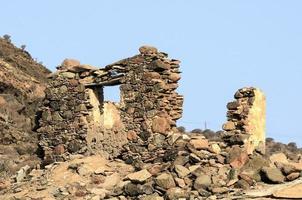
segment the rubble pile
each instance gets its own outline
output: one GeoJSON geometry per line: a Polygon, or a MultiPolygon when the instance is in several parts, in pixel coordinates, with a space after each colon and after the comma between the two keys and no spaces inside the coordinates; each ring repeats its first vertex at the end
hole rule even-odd
{"type": "MultiPolygon", "coordinates": [[[[6,194],[23,195],[22,191],[27,191],[26,197],[45,198],[48,194],[50,199],[63,199],[67,198],[76,199],[108,199],[115,200],[138,199],[166,199],[170,200],[185,199],[246,199],[253,196],[253,200],[262,195],[273,198],[272,193],[265,192],[247,195],[251,188],[258,191],[279,185],[283,190],[287,189],[287,184],[295,183],[302,184],[301,174],[302,168],[302,159],[297,162],[292,161],[282,153],[265,156],[255,152],[251,155],[246,155],[246,159],[239,155],[241,152],[227,146],[227,143],[208,140],[201,134],[188,135],[176,132],[152,143],[153,145],[160,144],[171,146],[167,149],[174,149],[174,153],[161,147],[155,150],[162,153],[162,157],[139,165],[134,165],[118,159],[106,160],[102,157],[94,156],[72,155],[68,161],[49,164],[44,169],[35,169],[23,168],[17,173],[11,186],[3,190],[6,194]],[[239,168],[235,163],[244,163],[239,168]]],[[[273,189],[275,196],[284,196],[285,194],[273,189]]],[[[301,194],[297,191],[289,194],[301,198],[301,194]]]]}

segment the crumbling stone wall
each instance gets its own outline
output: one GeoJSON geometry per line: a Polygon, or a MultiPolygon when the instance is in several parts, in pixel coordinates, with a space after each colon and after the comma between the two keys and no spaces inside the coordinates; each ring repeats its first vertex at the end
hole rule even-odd
{"type": "Polygon", "coordinates": [[[68,158],[68,155],[76,153],[102,153],[110,157],[118,156],[123,149],[129,144],[145,146],[152,138],[154,134],[168,135],[172,128],[176,126],[176,120],[182,116],[182,111],[183,97],[177,94],[176,90],[178,86],[177,82],[180,78],[179,61],[167,59],[167,54],[160,52],[154,47],[143,46],[139,50],[141,54],[117,62],[100,69],[87,65],[81,65],[78,61],[72,60],[65,60],[55,73],[50,76],[50,86],[46,91],[46,98],[44,101],[44,105],[41,109],[42,113],[42,117],[40,120],[40,144],[44,151],[46,160],[64,160],[68,158]],[[114,104],[104,101],[103,87],[109,87],[115,85],[120,85],[121,98],[119,103],[114,104]]]}
{"type": "Polygon", "coordinates": [[[242,145],[248,154],[252,154],[255,149],[259,151],[264,153],[265,147],[265,121],[266,101],[265,96],[262,91],[256,88],[251,87],[247,87],[238,90],[234,95],[236,100],[231,102],[227,104],[228,111],[227,112],[227,122],[223,126],[223,128],[226,132],[225,140],[231,145],[242,145]]]}
{"type": "Polygon", "coordinates": [[[87,143],[85,139],[88,127],[86,122],[87,120],[89,104],[85,91],[85,87],[81,84],[74,73],[68,72],[63,72],[53,77],[49,84],[49,88],[46,89],[46,97],[43,103],[43,107],[41,108],[42,114],[41,118],[39,121],[40,127],[38,131],[40,134],[40,144],[43,148],[45,156],[44,159],[48,161],[65,159],[64,154],[66,151],[70,153],[84,153],[87,149],[87,143]]]}

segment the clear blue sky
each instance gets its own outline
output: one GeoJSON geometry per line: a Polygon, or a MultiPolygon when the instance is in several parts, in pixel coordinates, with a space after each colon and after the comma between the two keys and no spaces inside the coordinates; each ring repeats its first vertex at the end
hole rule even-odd
{"type": "MultiPolygon", "coordinates": [[[[301,91],[302,83],[302,1],[297,0],[285,1],[276,0],[230,1],[175,0],[167,1],[160,0],[144,1],[140,0],[116,1],[88,0],[84,1],[74,0],[23,1],[17,0],[1,1],[0,21],[1,19],[0,34],[10,34],[14,43],[18,45],[26,44],[26,48],[32,55],[52,70],[65,58],[69,57],[78,59],[83,63],[95,65],[100,67],[118,60],[138,53],[138,48],[144,44],[154,45],[162,51],[169,53],[170,57],[183,61],[181,67],[183,72],[179,92],[185,96],[184,111],[183,117],[178,124],[184,126],[188,129],[203,128],[205,120],[210,128],[216,130],[221,129],[221,124],[225,121],[226,103],[233,99],[233,95],[236,90],[244,86],[253,86],[261,88],[267,95],[267,135],[285,143],[293,141],[302,146],[302,95],[301,91]]],[[[108,96],[114,95],[108,91],[108,96]]]]}

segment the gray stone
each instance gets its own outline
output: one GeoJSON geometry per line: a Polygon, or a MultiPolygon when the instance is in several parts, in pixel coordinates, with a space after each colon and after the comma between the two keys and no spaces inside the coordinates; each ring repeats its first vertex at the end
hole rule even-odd
{"type": "Polygon", "coordinates": [[[125,185],[124,190],[127,195],[132,196],[136,196],[140,194],[141,193],[140,186],[141,185],[130,183],[129,183],[125,185]]]}
{"type": "Polygon", "coordinates": [[[263,178],[261,179],[265,182],[272,183],[280,183],[284,182],[285,178],[281,171],[277,168],[273,167],[264,167],[261,169],[262,175],[263,173],[263,178]]]}

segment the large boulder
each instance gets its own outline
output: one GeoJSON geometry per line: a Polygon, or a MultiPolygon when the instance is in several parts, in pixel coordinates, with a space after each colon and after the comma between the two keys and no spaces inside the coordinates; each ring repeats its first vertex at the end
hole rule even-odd
{"type": "Polygon", "coordinates": [[[261,171],[263,174],[263,181],[266,182],[271,183],[275,183],[275,184],[284,182],[285,178],[281,171],[277,168],[273,167],[263,167],[261,170],[261,171]]]}

